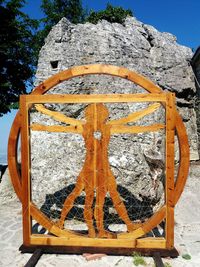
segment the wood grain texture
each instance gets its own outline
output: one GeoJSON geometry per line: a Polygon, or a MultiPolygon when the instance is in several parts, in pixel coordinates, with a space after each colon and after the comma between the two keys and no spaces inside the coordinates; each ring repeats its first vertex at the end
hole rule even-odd
{"type": "Polygon", "coordinates": [[[166,203],[167,207],[166,214],[166,245],[168,249],[173,248],[174,244],[174,190],[174,153],[175,155],[174,148],[175,124],[176,117],[175,112],[175,95],[170,93],[167,95],[166,110],[166,164],[165,162],[166,168],[166,180],[165,184],[166,188],[165,190],[166,194],[166,203]]]}
{"type": "Polygon", "coordinates": [[[31,238],[31,244],[36,245],[43,245],[62,246],[67,246],[92,247],[96,246],[97,247],[111,247],[116,248],[114,247],[134,248],[136,244],[136,240],[129,240],[131,239],[123,240],[117,240],[117,242],[116,243],[116,239],[110,239],[98,238],[89,238],[85,237],[79,238],[70,238],[66,239],[65,237],[58,237],[60,238],[49,236],[44,236],[42,237],[33,235],[31,238]]]}
{"type": "Polygon", "coordinates": [[[39,95],[26,95],[27,102],[32,103],[36,103],[40,104],[47,103],[91,103],[89,104],[96,103],[112,103],[141,102],[165,102],[166,100],[166,93],[160,94],[151,94],[145,93],[141,94],[136,94],[94,94],[88,95],[84,94],[72,95],[58,95],[60,94],[55,95],[49,94],[42,97],[39,95]]]}
{"type": "Polygon", "coordinates": [[[148,237],[144,238],[141,238],[136,240],[136,247],[139,248],[147,248],[151,249],[155,248],[160,249],[165,249],[166,247],[166,241],[165,239],[161,237],[162,238],[157,238],[148,237]]]}

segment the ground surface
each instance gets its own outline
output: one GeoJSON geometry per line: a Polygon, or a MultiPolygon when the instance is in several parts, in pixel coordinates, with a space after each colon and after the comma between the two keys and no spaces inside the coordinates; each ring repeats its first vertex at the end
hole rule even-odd
{"type": "MultiPolygon", "coordinates": [[[[181,255],[176,259],[164,259],[163,261],[168,263],[173,267],[200,267],[200,214],[199,210],[200,204],[200,193],[199,195],[200,183],[199,179],[200,173],[200,164],[193,164],[191,167],[190,173],[185,190],[176,208],[175,246],[181,255]],[[189,254],[192,258],[190,260],[186,260],[181,257],[185,254],[189,254]]],[[[18,250],[22,242],[21,203],[14,198],[8,197],[7,202],[5,196],[0,195],[0,200],[1,204],[0,209],[0,266],[5,267],[23,267],[32,254],[21,254],[18,250]]],[[[64,266],[71,267],[81,266],[86,267],[92,266],[105,267],[112,267],[116,266],[120,267],[125,266],[125,267],[134,266],[133,261],[133,257],[119,256],[106,256],[99,260],[86,261],[84,257],[80,255],[43,255],[39,261],[36,267],[51,267],[55,266],[64,267],[64,266]]],[[[154,265],[152,258],[145,258],[147,265],[153,267],[154,265]]]]}

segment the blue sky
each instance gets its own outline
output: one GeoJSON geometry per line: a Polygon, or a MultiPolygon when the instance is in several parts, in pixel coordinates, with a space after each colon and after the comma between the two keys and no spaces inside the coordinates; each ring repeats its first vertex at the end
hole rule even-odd
{"type": "MultiPolygon", "coordinates": [[[[112,0],[108,1],[115,6],[121,6],[127,9],[131,9],[135,17],[139,20],[147,24],[152,25],[160,31],[165,32],[169,32],[177,36],[178,42],[179,43],[195,49],[200,45],[200,18],[199,14],[200,10],[200,0],[132,0],[112,0]]],[[[13,119],[15,115],[16,111],[15,111],[0,118],[0,153],[6,153],[7,145],[7,140],[10,127],[13,119]]],[[[23,11],[29,14],[33,18],[41,18],[43,15],[40,9],[41,0],[32,0],[27,2],[28,4],[24,7],[23,11]]],[[[91,1],[87,0],[83,0],[82,2],[84,6],[88,8],[88,9],[99,10],[105,9],[107,1],[105,0],[95,0],[91,1]]]]}
{"type": "MultiPolygon", "coordinates": [[[[109,4],[110,3],[116,6],[121,6],[127,9],[131,9],[135,17],[144,23],[152,25],[160,31],[169,32],[177,36],[179,43],[190,47],[196,49],[200,44],[200,19],[199,15],[200,9],[200,0],[133,0],[109,0],[109,4]]],[[[42,13],[40,7],[41,0],[34,0],[30,1],[27,1],[28,3],[24,10],[26,12],[33,18],[42,18],[42,13]]],[[[105,9],[107,0],[82,0],[83,5],[89,9],[98,10],[105,9]]]]}

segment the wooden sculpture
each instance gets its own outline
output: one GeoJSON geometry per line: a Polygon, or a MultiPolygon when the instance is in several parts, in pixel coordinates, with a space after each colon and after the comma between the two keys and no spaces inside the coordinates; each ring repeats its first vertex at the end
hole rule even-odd
{"type": "Polygon", "coordinates": [[[20,110],[15,119],[10,133],[8,149],[8,161],[11,178],[15,190],[23,205],[23,243],[26,248],[52,246],[65,246],[65,251],[79,252],[95,247],[94,251],[123,254],[126,248],[131,254],[133,249],[160,249],[171,250],[174,245],[174,208],[184,188],[189,168],[189,146],[186,131],[180,116],[175,108],[174,95],[170,93],[163,93],[161,89],[150,81],[134,72],[121,67],[106,65],[86,65],[72,68],[54,75],[39,85],[30,95],[21,97],[20,110]],[[165,129],[166,137],[166,167],[165,204],[151,217],[142,223],[135,223],[130,220],[123,202],[116,188],[116,181],[109,165],[107,152],[110,136],[115,133],[136,133],[156,131],[165,129]],[[86,148],[86,158],[82,169],[79,175],[74,189],[66,199],[58,223],[53,222],[39,210],[31,200],[29,132],[30,128],[36,131],[63,132],[78,133],[83,136],[86,148]],[[148,94],[85,95],[43,95],[54,86],[73,77],[91,74],[103,74],[117,76],[131,81],[147,90],[148,94]],[[88,235],[84,236],[75,232],[63,229],[63,223],[76,198],[84,189],[86,193],[84,217],[88,227],[88,235]],[[118,214],[127,226],[128,232],[112,234],[104,230],[103,207],[107,191],[110,195],[118,214]],[[108,111],[104,103],[123,103],[146,102],[150,103],[148,108],[130,114],[126,117],[116,120],[108,120],[108,111]],[[58,112],[47,109],[44,103],[84,103],[88,105],[85,111],[84,119],[80,120],[68,117],[58,112]],[[166,125],[156,124],[145,126],[129,126],[128,123],[136,121],[143,117],[156,111],[162,105],[166,111],[166,125]],[[29,125],[28,112],[32,104],[39,111],[66,125],[49,125],[35,124],[29,125]],[[180,154],[179,170],[176,179],[174,179],[174,137],[175,131],[178,138],[180,154]],[[166,221],[165,237],[156,238],[144,236],[164,220],[166,221]],[[31,232],[31,223],[33,219],[49,231],[49,235],[36,235],[31,232]],[[17,145],[20,132],[22,145],[22,175],[18,168],[17,157],[17,145]],[[91,207],[94,199],[94,190],[96,194],[96,201],[94,212],[97,229],[93,227],[93,211],[91,207]]]}

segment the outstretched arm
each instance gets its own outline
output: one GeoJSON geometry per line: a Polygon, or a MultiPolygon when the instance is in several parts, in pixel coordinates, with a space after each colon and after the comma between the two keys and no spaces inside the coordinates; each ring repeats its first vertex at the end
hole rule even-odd
{"type": "Polygon", "coordinates": [[[120,119],[108,121],[107,124],[112,125],[121,125],[126,124],[130,122],[134,122],[154,112],[162,105],[160,103],[157,103],[150,105],[148,108],[137,111],[130,114],[126,117],[120,119]]]}
{"type": "Polygon", "coordinates": [[[73,118],[68,117],[61,113],[56,111],[52,111],[46,108],[41,104],[35,104],[35,106],[36,110],[44,114],[48,115],[57,121],[58,121],[75,126],[82,125],[85,123],[84,121],[75,119],[73,118]]]}
{"type": "Polygon", "coordinates": [[[137,133],[148,132],[157,131],[165,128],[165,125],[163,124],[154,124],[146,126],[131,126],[127,125],[127,123],[132,122],[134,122],[156,111],[161,105],[160,103],[156,103],[151,105],[147,108],[139,111],[134,112],[130,114],[126,117],[120,119],[109,121],[106,123],[112,126],[110,130],[111,134],[118,133],[137,133]]]}
{"type": "Polygon", "coordinates": [[[67,126],[57,125],[44,125],[36,123],[31,124],[30,127],[32,130],[37,131],[59,132],[63,132],[78,133],[82,134],[83,129],[82,125],[84,124],[84,121],[68,117],[61,113],[56,111],[52,111],[46,108],[41,104],[35,104],[35,106],[36,110],[51,117],[52,118],[57,121],[62,122],[67,124],[67,126]]]}

